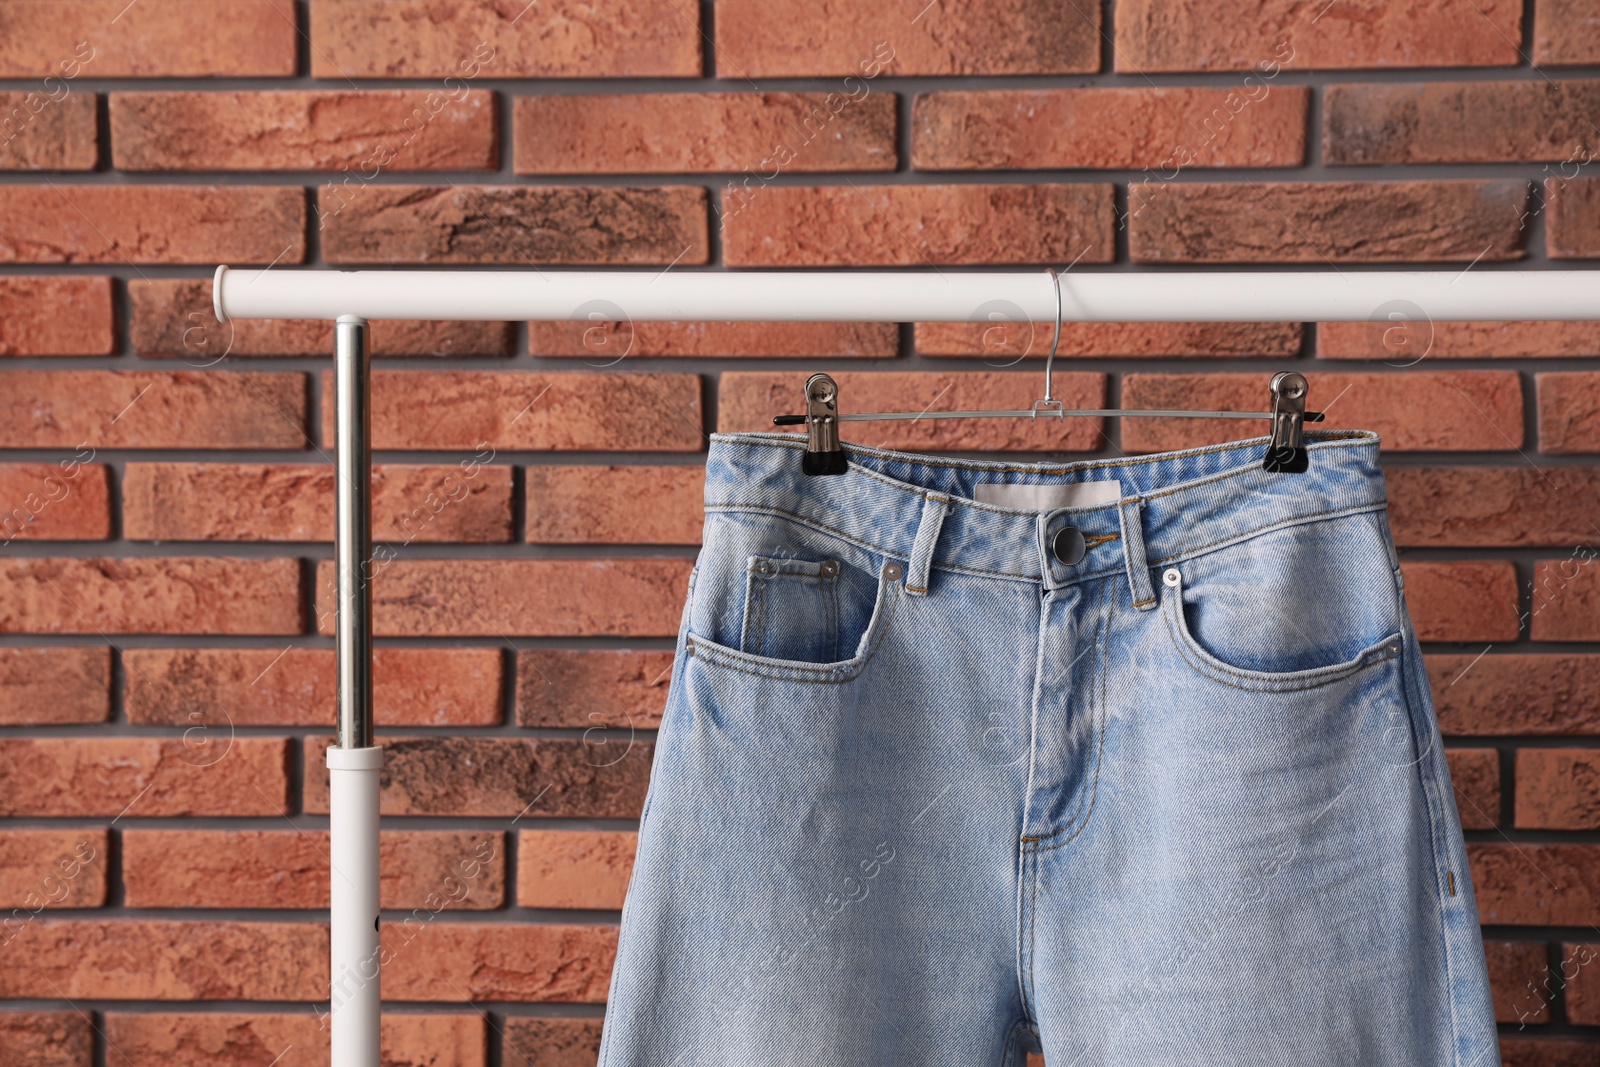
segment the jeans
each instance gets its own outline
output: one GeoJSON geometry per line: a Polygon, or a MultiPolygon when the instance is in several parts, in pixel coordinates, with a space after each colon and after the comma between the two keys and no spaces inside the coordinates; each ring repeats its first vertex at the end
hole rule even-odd
{"type": "Polygon", "coordinates": [[[1037,1050],[1051,1067],[1293,1064],[1496,1067],[1499,1057],[1477,912],[1446,760],[1388,522],[1376,433],[1309,430],[1307,473],[1263,472],[1266,438],[1122,459],[1056,463],[983,462],[848,445],[845,475],[804,476],[801,437],[782,433],[714,434],[708,455],[703,543],[691,576],[621,924],[599,1066],[1020,1067],[1037,1050]]]}

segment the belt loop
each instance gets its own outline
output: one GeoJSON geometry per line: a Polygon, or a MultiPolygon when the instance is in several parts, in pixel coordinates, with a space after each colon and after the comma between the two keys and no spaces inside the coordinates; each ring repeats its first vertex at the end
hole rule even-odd
{"type": "Polygon", "coordinates": [[[1122,501],[1119,506],[1119,514],[1121,522],[1121,537],[1132,595],[1133,607],[1140,610],[1151,610],[1156,606],[1157,600],[1151,583],[1149,569],[1145,553],[1142,516],[1143,505],[1142,498],[1135,497],[1122,501]]]}
{"type": "Polygon", "coordinates": [[[948,498],[926,493],[904,583],[905,592],[924,596],[928,591],[930,569],[933,552],[948,504],[948,498]]]}

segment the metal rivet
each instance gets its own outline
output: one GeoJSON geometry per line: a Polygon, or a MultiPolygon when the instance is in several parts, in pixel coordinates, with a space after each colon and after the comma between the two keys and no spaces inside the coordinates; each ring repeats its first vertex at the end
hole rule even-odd
{"type": "Polygon", "coordinates": [[[755,561],[754,568],[756,572],[763,574],[769,573],[771,569],[769,562],[764,559],[759,559],[755,561]]]}
{"type": "Polygon", "coordinates": [[[822,563],[820,569],[820,574],[824,577],[831,578],[837,576],[840,564],[836,561],[830,560],[822,563]]]}
{"type": "Polygon", "coordinates": [[[1163,581],[1165,585],[1174,587],[1178,585],[1181,579],[1181,575],[1177,568],[1167,568],[1163,575],[1163,581]]]}
{"type": "Polygon", "coordinates": [[[891,580],[898,580],[902,577],[903,569],[899,563],[893,562],[889,562],[884,565],[883,570],[883,576],[891,580]]]}

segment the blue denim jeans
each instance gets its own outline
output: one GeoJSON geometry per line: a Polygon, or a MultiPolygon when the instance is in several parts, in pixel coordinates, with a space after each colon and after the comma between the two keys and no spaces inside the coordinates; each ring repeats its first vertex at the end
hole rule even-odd
{"type": "Polygon", "coordinates": [[[1435,713],[1389,527],[1376,433],[1308,431],[1309,472],[1263,472],[1266,438],[1115,460],[1054,463],[982,462],[847,445],[848,473],[814,478],[801,473],[802,436],[779,433],[714,434],[708,455],[703,545],[691,577],[621,925],[600,1053],[600,1066],[1021,1067],[1027,1051],[1042,1051],[1048,1065],[1497,1067],[1499,1057],[1473,889],[1435,713]]]}

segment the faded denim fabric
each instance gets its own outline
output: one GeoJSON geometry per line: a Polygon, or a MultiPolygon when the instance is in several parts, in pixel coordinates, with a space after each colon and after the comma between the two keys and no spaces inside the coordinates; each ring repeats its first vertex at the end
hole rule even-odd
{"type": "Polygon", "coordinates": [[[802,437],[780,433],[714,434],[707,461],[704,540],[689,585],[607,1002],[599,1067],[912,1067],[1020,1067],[1031,1049],[1053,1066],[1495,1067],[1500,1063],[1474,895],[1443,748],[1390,532],[1376,433],[1308,430],[1308,473],[1262,472],[1266,438],[1123,459],[1037,464],[943,458],[846,444],[848,473],[828,478],[801,474],[802,437]],[[1113,482],[1105,503],[1035,509],[988,502],[1016,487],[1113,482]]]}

